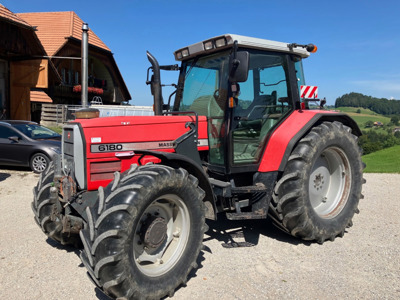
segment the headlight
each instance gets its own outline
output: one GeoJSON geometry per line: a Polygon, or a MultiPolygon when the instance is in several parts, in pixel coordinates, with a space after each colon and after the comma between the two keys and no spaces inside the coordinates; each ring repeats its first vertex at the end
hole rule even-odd
{"type": "Polygon", "coordinates": [[[213,41],[208,41],[204,43],[204,49],[207,50],[213,49],[213,41]]]}
{"type": "Polygon", "coordinates": [[[182,52],[182,57],[186,57],[189,56],[189,49],[185,48],[187,49],[183,49],[182,52]]]}
{"type": "Polygon", "coordinates": [[[226,46],[226,42],[225,38],[220,38],[222,39],[217,39],[215,42],[217,48],[221,47],[226,46]]]}

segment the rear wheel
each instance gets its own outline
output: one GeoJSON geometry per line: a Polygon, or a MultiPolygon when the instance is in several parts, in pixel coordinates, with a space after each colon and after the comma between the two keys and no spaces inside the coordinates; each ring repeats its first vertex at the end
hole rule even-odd
{"type": "Polygon", "coordinates": [[[129,299],[158,299],[168,295],[172,296],[176,288],[186,283],[188,275],[193,268],[197,268],[196,260],[202,247],[202,241],[205,228],[203,197],[204,193],[198,186],[198,180],[182,169],[175,169],[160,165],[147,165],[139,167],[134,166],[128,171],[122,174],[116,173],[115,178],[105,189],[99,188],[99,198],[95,207],[87,208],[88,222],[80,233],[84,246],[81,257],[93,281],[111,297],[129,299]]]}
{"type": "Polygon", "coordinates": [[[336,236],[342,236],[346,228],[351,226],[354,213],[358,212],[358,204],[361,197],[361,187],[363,182],[362,173],[363,165],[361,161],[361,154],[355,136],[351,134],[351,129],[338,122],[326,122],[313,128],[309,134],[301,140],[290,156],[285,170],[282,177],[276,185],[273,200],[271,204],[271,215],[280,227],[294,236],[323,243],[327,239],[334,240],[336,236]]]}

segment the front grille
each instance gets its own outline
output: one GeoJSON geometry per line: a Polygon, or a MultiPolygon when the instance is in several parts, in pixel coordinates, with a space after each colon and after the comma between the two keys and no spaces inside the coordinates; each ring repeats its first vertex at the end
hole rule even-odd
{"type": "Polygon", "coordinates": [[[86,167],[85,163],[86,159],[85,150],[85,146],[83,132],[81,132],[79,126],[76,124],[68,124],[63,126],[62,143],[62,166],[64,175],[71,176],[75,178],[80,189],[86,189],[86,167]]]}
{"type": "Polygon", "coordinates": [[[63,147],[64,155],[71,157],[75,156],[74,155],[74,147],[73,149],[74,143],[74,138],[73,129],[71,128],[64,128],[63,133],[63,147]]]}
{"type": "Polygon", "coordinates": [[[74,139],[73,128],[64,128],[63,131],[63,168],[65,175],[72,175],[74,170],[74,139]]]}

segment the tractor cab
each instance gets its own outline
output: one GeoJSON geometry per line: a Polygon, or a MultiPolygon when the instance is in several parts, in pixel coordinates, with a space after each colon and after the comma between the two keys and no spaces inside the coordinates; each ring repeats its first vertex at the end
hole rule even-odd
{"type": "MultiPolygon", "coordinates": [[[[177,91],[173,111],[190,111],[207,117],[208,126],[209,153],[208,158],[209,168],[224,174],[242,172],[245,166],[250,171],[257,170],[268,136],[277,125],[300,104],[299,90],[301,85],[305,85],[302,66],[302,59],[309,56],[306,46],[302,46],[246,37],[235,35],[224,35],[180,49],[174,53],[176,59],[182,61],[177,91]]],[[[308,45],[310,51],[312,45],[308,45]]]]}

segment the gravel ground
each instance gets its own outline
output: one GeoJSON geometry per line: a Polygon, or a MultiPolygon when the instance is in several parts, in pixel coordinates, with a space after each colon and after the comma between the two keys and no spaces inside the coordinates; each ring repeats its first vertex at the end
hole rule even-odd
{"type": "MultiPolygon", "coordinates": [[[[229,222],[224,220],[217,222],[209,222],[210,228],[205,237],[206,248],[198,259],[200,267],[189,281],[187,287],[178,289],[173,299],[350,299],[400,299],[400,201],[400,174],[364,174],[367,181],[363,188],[365,199],[359,203],[360,214],[356,215],[353,220],[354,224],[343,237],[321,245],[304,242],[286,235],[266,221],[229,222]],[[250,242],[256,246],[245,248],[225,248],[221,245],[232,240],[250,242]]],[[[33,220],[33,214],[31,210],[32,190],[39,177],[29,171],[11,170],[0,170],[0,299],[94,299],[107,300],[108,298],[95,288],[86,275],[86,271],[79,258],[79,252],[73,248],[61,246],[47,238],[33,220]]]]}

